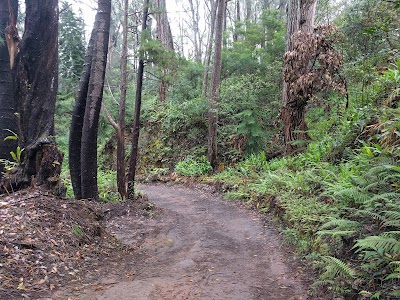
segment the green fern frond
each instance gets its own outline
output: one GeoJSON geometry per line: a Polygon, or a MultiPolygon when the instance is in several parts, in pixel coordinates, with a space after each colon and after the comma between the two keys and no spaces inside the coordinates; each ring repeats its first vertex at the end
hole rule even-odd
{"type": "Polygon", "coordinates": [[[368,201],[371,197],[371,195],[357,187],[353,187],[343,190],[339,191],[337,194],[338,197],[346,201],[350,201],[354,203],[361,204],[362,204],[368,201]]]}
{"type": "Polygon", "coordinates": [[[372,249],[378,252],[381,252],[391,254],[395,253],[399,255],[400,255],[400,241],[397,240],[393,238],[381,236],[370,236],[363,239],[357,241],[353,248],[354,249],[359,248],[355,251],[358,252],[365,250],[372,249]]]}
{"type": "MultiPolygon", "coordinates": [[[[392,220],[400,220],[400,210],[398,211],[385,211],[383,212],[386,218],[392,220]]],[[[398,208],[400,209],[400,202],[398,208]]]]}
{"type": "Polygon", "coordinates": [[[380,235],[381,236],[387,238],[392,238],[397,240],[400,241],[400,231],[387,231],[389,232],[385,232],[380,235]]]}
{"type": "MultiPolygon", "coordinates": [[[[383,212],[385,219],[384,221],[383,221],[381,226],[384,227],[390,227],[399,228],[400,230],[400,211],[385,211],[383,212]]],[[[399,208],[400,210],[400,207],[399,208]]]]}
{"type": "Polygon", "coordinates": [[[335,227],[337,228],[344,229],[352,229],[356,228],[360,226],[360,223],[356,221],[353,221],[345,219],[338,219],[334,218],[329,221],[323,224],[320,228],[322,230],[335,227]]]}
{"type": "Polygon", "coordinates": [[[322,276],[323,278],[330,279],[334,279],[338,277],[344,277],[342,278],[352,279],[355,277],[355,273],[353,269],[351,268],[344,262],[335,257],[329,256],[323,256],[322,258],[327,264],[325,267],[326,270],[322,276]]]}
{"type": "Polygon", "coordinates": [[[362,215],[360,216],[365,216],[371,219],[375,220],[379,222],[383,222],[387,219],[385,217],[378,213],[372,212],[374,211],[366,210],[357,210],[355,214],[357,216],[362,215]]]}
{"type": "Polygon", "coordinates": [[[379,202],[383,200],[385,201],[389,201],[393,199],[398,199],[399,197],[399,193],[393,192],[389,192],[381,194],[374,195],[376,196],[371,197],[369,201],[374,202],[379,202]]]}
{"type": "Polygon", "coordinates": [[[388,227],[399,228],[400,230],[400,220],[389,220],[391,221],[387,221],[383,222],[381,226],[384,227],[388,227]]]}
{"type": "Polygon", "coordinates": [[[336,237],[341,237],[354,235],[357,232],[354,230],[339,230],[334,229],[330,230],[323,230],[316,232],[319,235],[329,235],[335,238],[336,237]]]}

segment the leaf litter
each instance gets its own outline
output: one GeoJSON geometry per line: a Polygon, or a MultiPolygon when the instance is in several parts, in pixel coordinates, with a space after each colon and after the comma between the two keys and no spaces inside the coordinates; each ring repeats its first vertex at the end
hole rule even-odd
{"type": "MultiPolygon", "coordinates": [[[[105,218],[110,217],[110,213],[125,214],[133,207],[128,208],[127,204],[107,204],[85,200],[75,200],[57,197],[39,189],[29,189],[20,192],[0,197],[0,299],[36,299],[41,296],[46,296],[54,290],[69,284],[81,284],[90,277],[94,278],[99,276],[98,272],[106,261],[112,265],[112,261],[118,261],[122,254],[125,258],[134,251],[134,247],[128,247],[120,242],[105,229],[105,218]]],[[[143,199],[137,203],[143,203],[147,201],[143,199]]]]}

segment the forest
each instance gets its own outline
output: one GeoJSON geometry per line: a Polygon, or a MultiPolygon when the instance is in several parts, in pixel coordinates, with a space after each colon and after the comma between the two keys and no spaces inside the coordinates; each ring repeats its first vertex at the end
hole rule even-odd
{"type": "MultiPolygon", "coordinates": [[[[107,204],[134,201],[141,197],[139,183],[156,182],[213,186],[228,201],[242,202],[273,219],[286,245],[295,249],[296,255],[312,268],[315,279],[311,286],[312,293],[334,295],[335,299],[400,299],[400,0],[394,0],[126,0],[70,1],[44,0],[32,1],[0,0],[0,194],[6,196],[27,188],[37,187],[57,196],[107,204]]],[[[0,270],[0,284],[4,281],[0,270]]]]}

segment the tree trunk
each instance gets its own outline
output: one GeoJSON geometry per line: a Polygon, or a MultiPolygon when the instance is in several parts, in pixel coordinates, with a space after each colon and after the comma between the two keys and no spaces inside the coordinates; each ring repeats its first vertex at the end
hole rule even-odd
{"type": "Polygon", "coordinates": [[[252,0],[246,0],[246,15],[245,17],[246,21],[251,21],[252,13],[252,0]]]}
{"type": "Polygon", "coordinates": [[[56,147],[54,137],[54,117],[56,97],[58,85],[58,0],[39,0],[37,1],[26,1],[25,33],[19,47],[20,51],[17,60],[17,87],[16,95],[18,103],[21,130],[20,143],[25,150],[22,164],[23,170],[20,185],[26,187],[34,176],[37,185],[42,185],[50,189],[59,184],[57,179],[61,170],[63,155],[56,147]]]}
{"type": "Polygon", "coordinates": [[[207,45],[207,50],[206,54],[205,67],[203,79],[202,92],[202,99],[206,99],[207,95],[208,87],[209,76],[211,60],[212,52],[212,48],[214,36],[215,28],[215,23],[217,7],[217,2],[213,0],[212,0],[211,5],[210,22],[210,26],[209,39],[207,45]]]}
{"type": "Polygon", "coordinates": [[[240,0],[237,0],[235,4],[235,8],[236,16],[234,28],[233,39],[234,42],[237,42],[238,40],[238,31],[239,27],[238,23],[239,23],[241,19],[240,14],[240,0]]]}
{"type": "Polygon", "coordinates": [[[217,132],[218,110],[218,104],[220,77],[221,72],[222,54],[222,48],[223,28],[224,16],[226,8],[226,4],[225,0],[218,0],[218,4],[216,22],[215,35],[214,60],[211,83],[211,91],[209,99],[209,119],[208,154],[208,159],[212,167],[215,168],[217,164],[217,132]]]}
{"type": "MultiPolygon", "coordinates": [[[[282,95],[282,105],[280,114],[283,122],[284,129],[285,153],[288,154],[292,153],[299,148],[293,143],[294,141],[307,140],[308,136],[306,132],[307,128],[305,120],[305,112],[308,101],[308,95],[297,95],[294,98],[290,96],[289,89],[289,83],[283,80],[282,95]]],[[[316,0],[290,0],[288,4],[288,14],[286,40],[286,51],[293,51],[293,34],[300,30],[307,33],[313,32],[316,4],[316,0]]]]}
{"type": "Polygon", "coordinates": [[[92,63],[93,49],[97,26],[95,23],[92,31],[85,57],[84,64],[75,100],[75,104],[72,116],[69,140],[69,166],[72,185],[74,193],[76,199],[82,199],[81,166],[81,152],[82,134],[87,96],[92,63]]]}
{"type": "MultiPolygon", "coordinates": [[[[9,130],[19,134],[15,115],[16,111],[16,104],[14,90],[14,74],[10,64],[14,64],[14,59],[11,58],[11,63],[5,35],[6,27],[10,26],[15,28],[18,10],[18,0],[13,0],[9,2],[11,7],[11,13],[10,8],[6,3],[6,0],[0,7],[0,31],[1,35],[0,37],[4,42],[2,45],[0,42],[0,108],[1,106],[0,115],[0,159],[12,160],[10,152],[15,150],[17,146],[17,141],[8,140],[7,142],[3,139],[11,133],[6,131],[9,130]]],[[[2,163],[0,163],[0,181],[1,179],[4,168],[2,163]]]]}
{"type": "Polygon", "coordinates": [[[117,134],[118,138],[117,145],[117,176],[118,190],[122,198],[125,199],[127,195],[126,189],[125,152],[125,115],[126,105],[127,83],[127,74],[128,44],[127,46],[128,40],[128,0],[124,0],[124,11],[123,30],[122,53],[121,61],[120,88],[120,96],[118,126],[118,130],[117,134]]]}
{"type": "MultiPolygon", "coordinates": [[[[174,51],[174,46],[173,41],[172,34],[166,11],[166,5],[165,0],[154,0],[155,14],[157,25],[156,30],[157,34],[157,38],[161,43],[166,50],[174,51]]],[[[166,94],[169,88],[169,83],[164,79],[171,71],[166,68],[162,68],[160,72],[159,95],[159,101],[164,102],[166,98],[166,94]]]]}
{"type": "MultiPolygon", "coordinates": [[[[138,145],[140,130],[140,118],[141,102],[142,88],[144,68],[144,58],[140,56],[137,77],[136,91],[135,108],[135,112],[133,124],[133,128],[132,147],[129,167],[128,178],[128,200],[134,200],[134,189],[136,170],[138,151],[138,145]]],[[[145,0],[144,3],[143,13],[142,20],[142,33],[147,29],[147,22],[148,12],[149,0],[145,0]]]]}
{"type": "Polygon", "coordinates": [[[94,43],[92,61],[84,119],[82,130],[81,161],[81,171],[82,197],[90,199],[98,199],[97,170],[97,145],[98,125],[103,95],[104,82],[107,59],[111,13],[111,0],[98,0],[98,11],[96,15],[96,36],[94,43]]]}
{"type": "Polygon", "coordinates": [[[198,0],[193,5],[193,0],[189,0],[190,9],[192,17],[192,29],[193,33],[194,51],[194,57],[195,61],[200,62],[201,62],[202,54],[201,44],[201,40],[199,28],[199,6],[198,0]]]}

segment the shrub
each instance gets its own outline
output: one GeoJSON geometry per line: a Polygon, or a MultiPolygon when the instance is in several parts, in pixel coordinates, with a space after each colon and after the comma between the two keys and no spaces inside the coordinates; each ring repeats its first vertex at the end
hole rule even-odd
{"type": "Polygon", "coordinates": [[[179,162],[176,166],[175,171],[179,174],[185,176],[195,176],[204,175],[212,171],[212,168],[209,162],[205,156],[196,159],[194,158],[189,159],[179,162]]]}

